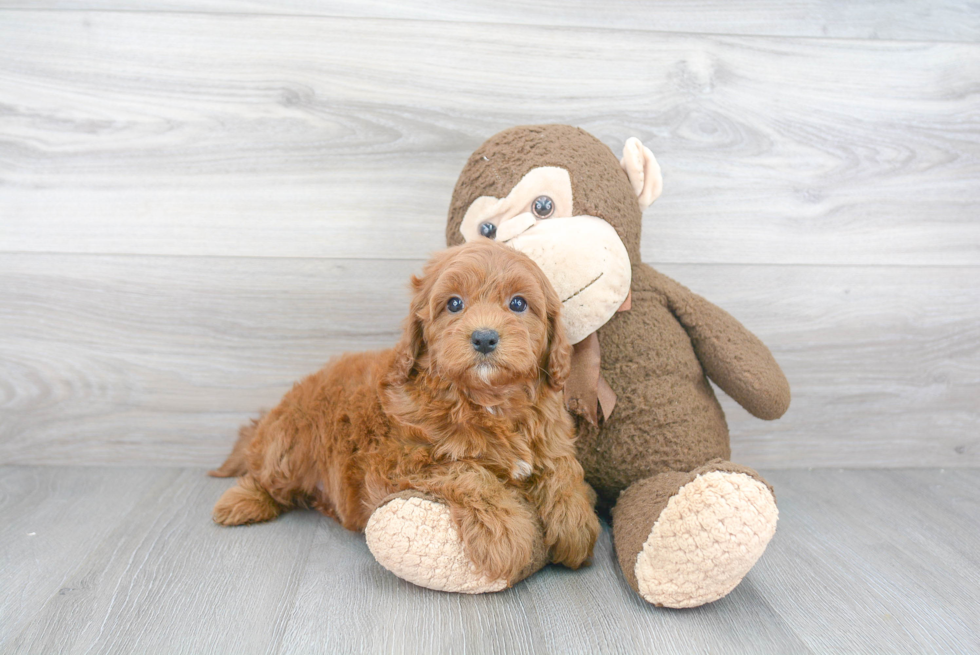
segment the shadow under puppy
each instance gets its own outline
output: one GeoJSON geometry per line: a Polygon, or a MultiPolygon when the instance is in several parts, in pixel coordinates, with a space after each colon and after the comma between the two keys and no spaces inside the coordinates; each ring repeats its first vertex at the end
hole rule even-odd
{"type": "Polygon", "coordinates": [[[544,274],[529,257],[489,240],[452,248],[436,255],[412,281],[413,299],[403,338],[392,350],[342,355],[295,385],[272,411],[244,429],[228,460],[212,476],[241,476],[236,486],[226,491],[214,506],[213,519],[224,526],[270,520],[294,506],[311,506],[352,530],[363,531],[373,510],[397,493],[412,489],[445,500],[467,556],[488,579],[513,581],[543,553],[539,535],[542,526],[549,561],[577,568],[589,559],[599,531],[593,496],[574,453],[574,424],[565,410],[561,391],[570,368],[571,351],[560,320],[561,302],[544,274]]]}

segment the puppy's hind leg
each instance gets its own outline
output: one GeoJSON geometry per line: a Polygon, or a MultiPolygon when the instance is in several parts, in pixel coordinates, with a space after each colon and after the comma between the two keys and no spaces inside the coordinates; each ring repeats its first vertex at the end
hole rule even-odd
{"type": "Polygon", "coordinates": [[[239,429],[239,436],[231,452],[224,463],[218,468],[207,472],[210,477],[235,477],[244,475],[247,470],[245,456],[246,447],[250,444],[255,434],[256,428],[262,417],[258,419],[253,419],[239,429]]]}
{"type": "Polygon", "coordinates": [[[283,511],[283,507],[278,503],[251,476],[247,475],[240,478],[235,486],[224,492],[215,505],[213,511],[213,520],[218,524],[229,526],[268,521],[274,519],[283,511]]]}

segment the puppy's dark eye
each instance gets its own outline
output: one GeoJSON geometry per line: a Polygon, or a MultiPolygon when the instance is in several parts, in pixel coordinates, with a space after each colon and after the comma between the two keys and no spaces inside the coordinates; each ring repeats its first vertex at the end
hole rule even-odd
{"type": "Polygon", "coordinates": [[[481,235],[487,238],[491,239],[495,239],[497,228],[493,223],[488,222],[481,224],[480,229],[481,235]]]}
{"type": "Polygon", "coordinates": [[[458,297],[453,297],[448,300],[447,304],[447,308],[449,312],[453,313],[457,313],[463,309],[464,305],[462,299],[458,297]]]}
{"type": "Polygon", "coordinates": [[[519,296],[514,296],[511,300],[509,304],[509,308],[513,311],[518,313],[523,312],[527,309],[527,303],[524,298],[519,296]]]}
{"type": "Polygon", "coordinates": [[[537,218],[542,219],[549,218],[554,212],[554,203],[550,197],[542,195],[535,199],[532,204],[531,211],[537,218]]]}

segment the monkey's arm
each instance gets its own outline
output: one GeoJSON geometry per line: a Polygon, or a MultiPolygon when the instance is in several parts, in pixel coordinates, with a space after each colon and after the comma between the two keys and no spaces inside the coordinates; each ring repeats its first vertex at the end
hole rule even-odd
{"type": "Polygon", "coordinates": [[[656,285],[662,293],[669,309],[688,333],[696,354],[709,378],[751,414],[764,420],[773,420],[782,416],[788,408],[790,401],[790,390],[788,381],[767,347],[731,315],[668,277],[656,272],[656,285]]]}

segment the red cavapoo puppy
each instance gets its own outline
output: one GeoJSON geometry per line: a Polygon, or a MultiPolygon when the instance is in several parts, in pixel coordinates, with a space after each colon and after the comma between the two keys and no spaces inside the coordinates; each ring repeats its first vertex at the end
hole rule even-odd
{"type": "Polygon", "coordinates": [[[564,407],[561,389],[569,372],[571,351],[560,321],[561,302],[543,273],[526,255],[488,240],[452,248],[437,255],[425,266],[422,278],[412,277],[413,299],[403,338],[393,350],[343,355],[295,385],[272,411],[244,429],[228,460],[212,476],[240,476],[237,485],[224,493],[214,507],[214,521],[227,526],[270,520],[294,506],[312,506],[352,530],[363,531],[373,510],[394,493],[411,488],[446,501],[468,558],[490,579],[514,579],[531,560],[536,537],[542,525],[550,560],[576,569],[590,557],[599,529],[591,493],[575,455],[573,424],[564,407]]]}

